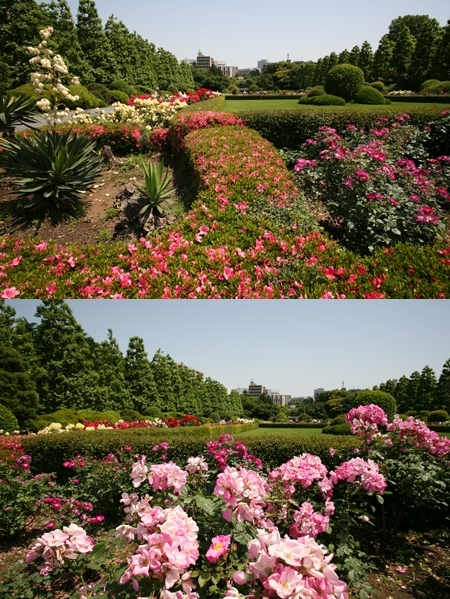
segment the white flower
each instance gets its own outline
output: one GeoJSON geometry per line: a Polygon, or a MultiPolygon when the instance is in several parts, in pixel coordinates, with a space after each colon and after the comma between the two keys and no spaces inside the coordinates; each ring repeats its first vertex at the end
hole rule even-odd
{"type": "Polygon", "coordinates": [[[42,99],[36,102],[36,106],[42,110],[43,112],[47,112],[51,109],[51,105],[49,100],[45,98],[42,99]]]}

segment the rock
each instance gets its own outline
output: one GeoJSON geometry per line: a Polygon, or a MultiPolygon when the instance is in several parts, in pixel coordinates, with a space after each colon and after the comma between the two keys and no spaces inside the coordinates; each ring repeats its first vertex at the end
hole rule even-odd
{"type": "Polygon", "coordinates": [[[115,162],[115,156],[114,156],[110,146],[104,145],[101,150],[101,154],[104,160],[107,162],[112,163],[110,162],[115,162]]]}

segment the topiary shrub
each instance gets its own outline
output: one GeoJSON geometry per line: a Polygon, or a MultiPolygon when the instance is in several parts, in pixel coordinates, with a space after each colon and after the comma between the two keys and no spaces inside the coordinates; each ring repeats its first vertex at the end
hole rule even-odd
{"type": "Polygon", "coordinates": [[[111,103],[118,102],[125,104],[129,98],[129,96],[125,93],[121,91],[117,90],[110,90],[110,93],[111,103]]]}
{"type": "Polygon", "coordinates": [[[324,87],[319,85],[311,88],[307,93],[307,97],[313,97],[323,95],[326,93],[324,87]]]}
{"type": "Polygon", "coordinates": [[[429,89],[431,85],[432,86],[440,83],[440,81],[436,79],[432,79],[424,81],[420,87],[420,91],[423,91],[429,89]]]}
{"type": "Polygon", "coordinates": [[[5,94],[9,97],[15,97],[24,96],[32,100],[37,101],[41,99],[41,98],[45,98],[49,100],[53,103],[54,97],[54,93],[49,89],[45,87],[39,94],[36,92],[31,84],[25,84],[17,88],[8,90],[5,94]]]}
{"type": "Polygon", "coordinates": [[[86,420],[93,422],[97,420],[108,421],[113,425],[117,423],[121,418],[120,413],[112,410],[104,411],[97,411],[89,409],[85,409],[77,411],[77,417],[79,422],[86,420]]]}
{"type": "Polygon", "coordinates": [[[385,411],[390,421],[392,420],[396,412],[397,407],[395,398],[390,394],[385,392],[374,390],[364,390],[350,396],[346,403],[346,407],[349,409],[363,405],[375,404],[385,411]]]}
{"type": "Polygon", "coordinates": [[[329,434],[343,436],[348,435],[352,435],[349,424],[343,423],[344,424],[330,425],[329,425],[323,428],[322,431],[323,434],[329,434]]]}
{"type": "Polygon", "coordinates": [[[59,423],[64,427],[68,424],[75,424],[79,421],[78,416],[76,411],[71,409],[61,409],[63,410],[58,410],[52,413],[43,414],[38,417],[38,422],[40,426],[44,422],[46,423],[43,428],[52,422],[59,423]]]}
{"type": "Polygon", "coordinates": [[[308,97],[309,96],[305,95],[303,96],[298,100],[298,104],[308,104],[308,97]]]}
{"type": "Polygon", "coordinates": [[[1,404],[0,405],[0,431],[11,433],[15,431],[19,430],[19,425],[17,419],[14,415],[8,408],[1,404]]]}
{"type": "Polygon", "coordinates": [[[444,409],[439,410],[431,411],[427,418],[427,422],[430,423],[436,423],[445,422],[449,420],[450,420],[450,416],[449,415],[444,409]]]}
{"type": "Polygon", "coordinates": [[[112,90],[117,90],[121,91],[125,93],[129,96],[133,94],[134,90],[132,86],[127,83],[126,81],[118,79],[116,79],[110,84],[109,89],[112,90]]]}
{"type": "Polygon", "coordinates": [[[388,97],[384,97],[384,102],[387,106],[388,105],[392,104],[392,102],[388,97]]]}
{"type": "Polygon", "coordinates": [[[384,98],[380,91],[371,86],[363,86],[354,97],[355,103],[361,104],[380,105],[384,104],[385,102],[384,98]]]}
{"type": "Polygon", "coordinates": [[[155,406],[150,406],[145,409],[144,415],[153,418],[158,418],[163,419],[163,413],[159,407],[155,406]]]}
{"type": "Polygon", "coordinates": [[[338,64],[329,71],[326,77],[325,88],[326,93],[343,98],[347,101],[352,100],[364,83],[364,76],[363,72],[359,67],[349,64],[344,63],[342,64],[338,64]]]}
{"type": "Polygon", "coordinates": [[[78,100],[74,102],[65,99],[65,103],[68,108],[73,109],[80,107],[84,109],[103,107],[107,104],[101,99],[97,97],[93,94],[89,92],[87,88],[81,85],[69,85],[69,90],[72,95],[78,96],[78,100]]]}
{"type": "Polygon", "coordinates": [[[438,82],[428,86],[427,90],[435,94],[440,94],[444,93],[446,94],[450,93],[450,81],[445,81],[441,82],[438,82]]]}
{"type": "Polygon", "coordinates": [[[342,424],[346,424],[346,415],[344,414],[340,414],[331,420],[330,425],[333,426],[342,424]]]}
{"type": "Polygon", "coordinates": [[[105,105],[109,105],[111,101],[111,93],[109,89],[105,85],[98,83],[89,83],[86,87],[90,93],[94,95],[105,103],[105,105]]]}
{"type": "Polygon", "coordinates": [[[132,409],[125,409],[120,411],[120,418],[126,422],[131,422],[144,419],[143,418],[143,416],[138,412],[132,409]]]}
{"type": "Polygon", "coordinates": [[[297,419],[298,421],[309,422],[313,419],[312,418],[309,414],[305,413],[303,413],[299,415],[297,419]]]}
{"type": "Polygon", "coordinates": [[[274,420],[276,422],[280,422],[280,423],[284,422],[288,422],[289,418],[288,417],[284,412],[281,412],[277,414],[274,420]]]}
{"type": "Polygon", "coordinates": [[[155,90],[152,88],[148,86],[142,85],[134,85],[133,87],[135,92],[139,95],[150,94],[154,93],[155,90]]]}
{"type": "Polygon", "coordinates": [[[346,104],[345,100],[341,97],[329,94],[326,94],[313,97],[308,100],[307,104],[319,106],[342,106],[346,104]]]}
{"type": "Polygon", "coordinates": [[[381,92],[383,92],[385,88],[385,86],[383,82],[381,81],[376,81],[372,83],[371,82],[370,86],[376,89],[381,92]]]}

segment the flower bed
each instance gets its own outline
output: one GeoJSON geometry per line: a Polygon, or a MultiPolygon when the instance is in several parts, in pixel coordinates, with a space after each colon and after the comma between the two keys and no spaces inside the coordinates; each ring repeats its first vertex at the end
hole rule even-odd
{"type": "Polygon", "coordinates": [[[246,445],[227,434],[205,444],[200,453],[174,462],[169,442],[160,442],[142,454],[129,444],[96,459],[80,453],[65,461],[66,482],[47,474],[31,475],[34,458],[26,454],[0,463],[1,477],[9,485],[0,487],[0,535],[21,537],[30,526],[31,513],[36,540],[29,542],[25,560],[11,564],[11,570],[0,573],[1,586],[10,594],[34,592],[34,596],[56,595],[88,598],[106,595],[126,599],[152,595],[161,599],[237,598],[250,595],[288,599],[303,595],[314,598],[348,599],[348,584],[360,598],[368,597],[371,588],[364,580],[369,569],[375,568],[366,552],[365,539],[383,531],[394,539],[399,507],[409,519],[420,511],[422,523],[432,514],[444,519],[448,490],[444,482],[448,474],[449,439],[441,439],[419,421],[394,419],[390,424],[385,413],[377,405],[355,407],[346,417],[360,442],[338,442],[320,457],[307,451],[268,467],[246,445]],[[334,556],[325,549],[332,543],[336,549],[334,556]],[[367,534],[369,521],[374,532],[367,534]]]}

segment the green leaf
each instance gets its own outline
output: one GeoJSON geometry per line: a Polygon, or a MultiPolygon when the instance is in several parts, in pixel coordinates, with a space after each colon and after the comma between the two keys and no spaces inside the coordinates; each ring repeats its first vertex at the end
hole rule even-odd
{"type": "Polygon", "coordinates": [[[200,587],[202,588],[210,579],[210,574],[206,573],[207,572],[202,572],[198,578],[198,582],[200,587]]]}

